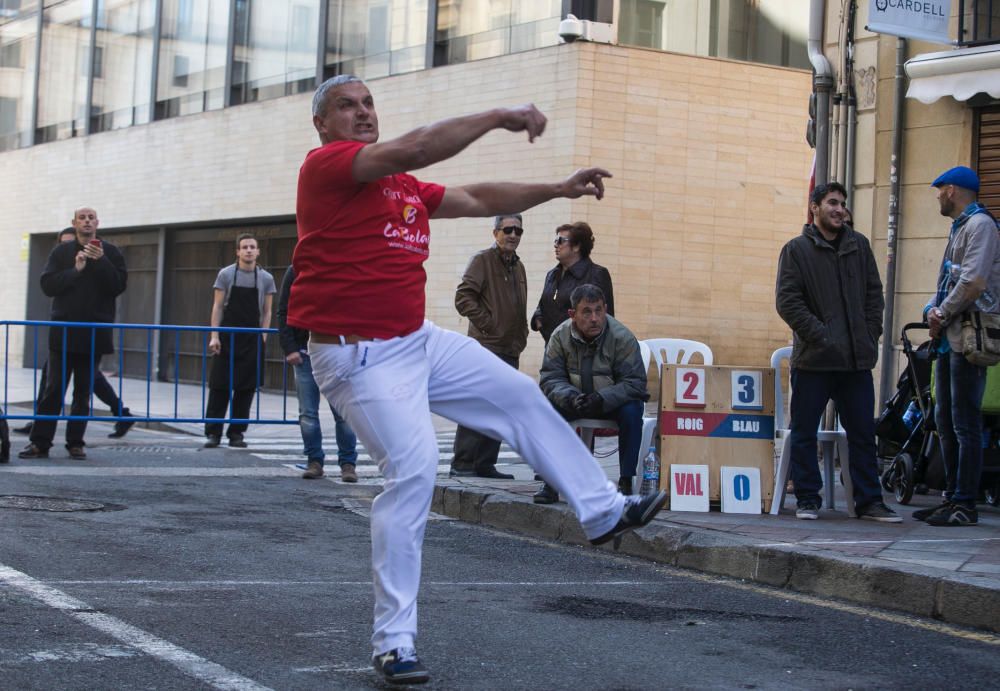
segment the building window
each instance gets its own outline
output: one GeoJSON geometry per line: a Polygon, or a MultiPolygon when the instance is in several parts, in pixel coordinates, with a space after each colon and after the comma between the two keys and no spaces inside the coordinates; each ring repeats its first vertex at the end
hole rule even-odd
{"type": "Polygon", "coordinates": [[[234,64],[231,101],[233,105],[288,95],[312,88],[315,80],[318,39],[319,0],[238,0],[236,8],[236,33],[234,37],[234,64]],[[243,65],[238,72],[235,66],[237,62],[243,65]]]}
{"type": "Polygon", "coordinates": [[[961,0],[959,15],[958,42],[962,45],[980,45],[1000,42],[1000,0],[961,0]]]}
{"type": "Polygon", "coordinates": [[[342,74],[351,74],[367,79],[420,70],[426,67],[427,18],[428,0],[329,0],[329,15],[327,27],[327,43],[323,79],[342,74]]]}
{"type": "Polygon", "coordinates": [[[809,3],[798,0],[641,0],[621,0],[619,20],[619,41],[624,44],[692,54],[803,68],[809,67],[806,47],[809,3]]]}
{"type": "Polygon", "coordinates": [[[77,136],[85,131],[86,97],[89,74],[89,60],[79,58],[90,53],[91,16],[92,4],[89,0],[65,0],[44,8],[38,104],[38,125],[34,142],[41,143],[77,136]]]}
{"type": "Polygon", "coordinates": [[[37,16],[23,16],[19,18],[0,23],[0,74],[4,75],[0,83],[0,97],[3,101],[3,114],[0,118],[0,152],[27,146],[31,143],[31,115],[34,91],[34,72],[37,35],[37,16]]]}
{"type": "Polygon", "coordinates": [[[562,0],[438,0],[438,8],[434,65],[453,64],[558,44],[558,25],[561,18],[562,0]]]}
{"type": "Polygon", "coordinates": [[[229,15],[229,0],[163,0],[161,23],[161,34],[155,115],[156,119],[203,112],[223,107],[229,15]]]}

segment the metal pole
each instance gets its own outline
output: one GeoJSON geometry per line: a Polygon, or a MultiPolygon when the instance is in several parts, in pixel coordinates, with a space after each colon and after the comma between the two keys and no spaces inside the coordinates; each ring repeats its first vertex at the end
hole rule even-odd
{"type": "Polygon", "coordinates": [[[232,98],[234,58],[236,21],[236,4],[237,0],[230,0],[228,18],[227,46],[226,63],[224,79],[224,107],[227,108],[233,105],[232,98]]]}
{"type": "Polygon", "coordinates": [[[318,32],[318,38],[316,60],[315,86],[318,88],[324,81],[324,77],[328,39],[329,23],[329,0],[321,0],[319,5],[318,32]]]}
{"type": "Polygon", "coordinates": [[[436,41],[436,37],[438,13],[437,2],[429,2],[427,9],[427,23],[425,53],[425,69],[429,69],[435,66],[436,41]]]}
{"type": "Polygon", "coordinates": [[[157,119],[156,108],[159,77],[159,56],[161,45],[162,19],[163,0],[156,0],[154,10],[154,19],[152,41],[152,53],[151,74],[149,98],[149,112],[147,122],[153,122],[157,119]]]}
{"type": "Polygon", "coordinates": [[[894,84],[893,125],[892,153],[890,163],[890,188],[887,233],[887,255],[885,293],[885,308],[883,318],[883,328],[881,356],[880,391],[880,410],[884,405],[892,390],[892,378],[895,368],[890,361],[893,352],[894,336],[894,312],[898,231],[901,160],[905,89],[904,65],[906,58],[906,39],[898,37],[896,48],[896,63],[894,84]]]}
{"type": "Polygon", "coordinates": [[[817,186],[827,183],[829,178],[830,129],[829,125],[830,113],[830,93],[834,84],[831,65],[822,50],[822,40],[825,15],[825,0],[811,0],[810,9],[809,34],[807,44],[809,58],[814,70],[813,84],[816,95],[816,129],[815,182],[817,186]]]}
{"type": "Polygon", "coordinates": [[[28,137],[28,141],[23,145],[32,147],[37,141],[37,136],[39,109],[38,105],[40,96],[39,92],[41,75],[42,45],[44,22],[44,9],[40,6],[38,10],[36,29],[35,64],[34,63],[33,85],[31,109],[30,131],[28,137]]]}
{"type": "MultiPolygon", "coordinates": [[[[163,297],[165,274],[166,228],[160,227],[157,234],[157,248],[153,322],[157,325],[162,325],[163,297]]],[[[161,348],[161,337],[153,340],[153,360],[156,364],[158,381],[167,381],[166,367],[162,367],[160,358],[161,348]]]]}
{"type": "Polygon", "coordinates": [[[91,125],[93,104],[94,78],[96,55],[97,24],[99,5],[99,0],[93,0],[91,8],[90,47],[88,62],[89,66],[88,70],[85,100],[84,113],[83,135],[88,135],[92,133],[92,129],[91,125]]]}

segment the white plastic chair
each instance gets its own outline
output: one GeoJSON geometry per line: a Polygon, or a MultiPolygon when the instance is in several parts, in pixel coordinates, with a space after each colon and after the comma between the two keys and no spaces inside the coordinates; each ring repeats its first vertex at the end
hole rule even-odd
{"type": "Polygon", "coordinates": [[[656,362],[658,371],[665,364],[690,364],[693,355],[700,354],[704,365],[713,365],[713,354],[709,346],[701,342],[686,339],[672,338],[647,339],[644,343],[649,347],[656,362]]]}
{"type": "MultiPolygon", "coordinates": [[[[790,470],[790,424],[785,420],[784,409],[784,397],[781,365],[790,359],[793,347],[787,346],[774,351],[771,357],[771,366],[775,371],[775,439],[782,439],[782,450],[775,471],[775,489],[770,514],[778,515],[783,507],[786,496],[786,487],[790,470]]],[[[831,509],[835,508],[834,497],[835,478],[834,457],[835,447],[840,457],[843,480],[847,499],[846,503],[849,516],[855,517],[856,513],[853,500],[853,484],[850,476],[847,439],[845,430],[840,426],[838,417],[836,430],[823,430],[821,421],[817,435],[817,439],[823,451],[824,467],[824,505],[831,509]]],[[[789,397],[791,394],[791,386],[789,381],[789,397]]]]}
{"type": "MultiPolygon", "coordinates": [[[[585,418],[571,421],[570,425],[576,430],[587,447],[592,448],[594,429],[619,429],[615,420],[585,418]]],[[[658,416],[648,417],[644,415],[641,439],[636,468],[638,474],[642,472],[642,463],[652,442],[654,433],[658,422],[658,416]]],[[[651,354],[650,349],[645,341],[639,341],[640,356],[648,371],[651,354]]],[[[634,491],[639,490],[636,485],[634,491]]]]}

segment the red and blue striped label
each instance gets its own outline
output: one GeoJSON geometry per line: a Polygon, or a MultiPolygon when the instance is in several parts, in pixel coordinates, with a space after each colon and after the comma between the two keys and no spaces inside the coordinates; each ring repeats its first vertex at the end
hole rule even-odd
{"type": "Polygon", "coordinates": [[[665,436],[686,436],[747,439],[774,439],[774,415],[710,413],[700,413],[680,411],[662,411],[660,422],[661,434],[665,436]]]}

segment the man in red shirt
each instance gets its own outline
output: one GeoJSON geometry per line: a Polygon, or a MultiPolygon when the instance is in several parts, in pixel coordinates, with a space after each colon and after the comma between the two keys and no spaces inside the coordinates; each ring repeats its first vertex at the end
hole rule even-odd
{"type": "Polygon", "coordinates": [[[380,144],[378,120],[371,92],[359,78],[342,74],[321,84],[313,98],[313,121],[322,145],[308,153],[300,171],[297,200],[298,243],[292,260],[296,274],[289,305],[288,324],[310,331],[309,352],[319,390],[349,422],[386,478],[383,491],[373,502],[371,513],[372,553],[375,587],[373,666],[390,683],[422,683],[430,677],[415,653],[417,591],[419,587],[422,542],[440,456],[430,413],[437,413],[464,426],[507,442],[568,501],[592,542],[599,545],[649,522],[666,501],[666,493],[623,498],[564,420],[555,412],[532,379],[505,364],[472,339],[424,320],[426,275],[423,266],[430,249],[429,218],[485,217],[519,212],[555,198],[603,197],[607,170],[587,167],[556,183],[486,183],[447,188],[418,180],[406,172],[447,160],[493,129],[527,133],[530,142],[543,133],[547,118],[531,104],[442,120],[380,144]]]}

